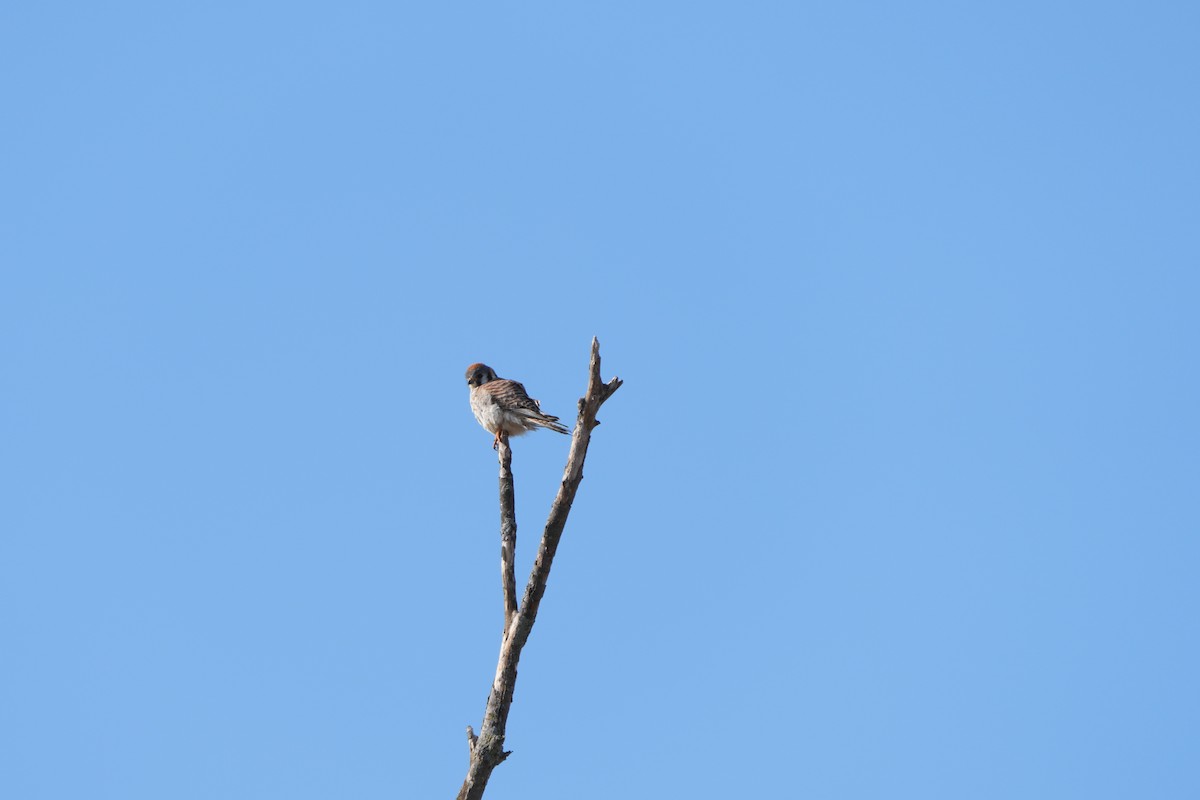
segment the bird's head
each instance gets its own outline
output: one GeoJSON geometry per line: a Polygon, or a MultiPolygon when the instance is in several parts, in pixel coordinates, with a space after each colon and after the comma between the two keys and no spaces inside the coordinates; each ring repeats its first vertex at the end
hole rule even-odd
{"type": "Polygon", "coordinates": [[[496,379],[497,375],[491,368],[484,364],[480,363],[474,363],[467,368],[466,373],[466,380],[469,387],[475,388],[483,384],[496,379]]]}

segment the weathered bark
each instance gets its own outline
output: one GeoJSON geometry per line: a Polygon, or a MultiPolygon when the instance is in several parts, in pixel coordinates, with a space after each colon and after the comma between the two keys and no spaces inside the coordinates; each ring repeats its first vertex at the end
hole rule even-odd
{"type": "Polygon", "coordinates": [[[507,719],[512,702],[520,654],[530,634],[548,579],[553,559],[583,474],[583,468],[592,431],[599,423],[596,417],[600,407],[623,383],[618,377],[605,384],[600,377],[599,341],[592,340],[589,381],[586,395],[579,400],[577,420],[562,481],[550,511],[535,560],[519,608],[515,606],[515,575],[513,565],[516,531],[510,451],[506,436],[500,442],[500,477],[502,580],[505,610],[505,625],[496,672],[479,735],[468,725],[467,732],[470,754],[468,773],[458,794],[458,800],[480,800],[493,769],[510,755],[503,749],[507,719]]]}
{"type": "Polygon", "coordinates": [[[511,470],[511,451],[507,434],[502,433],[499,440],[498,455],[500,465],[499,476],[501,551],[502,588],[504,603],[504,636],[507,637],[513,618],[517,612],[517,605],[515,571],[515,557],[517,525],[515,511],[515,493],[513,476],[511,470]]]}

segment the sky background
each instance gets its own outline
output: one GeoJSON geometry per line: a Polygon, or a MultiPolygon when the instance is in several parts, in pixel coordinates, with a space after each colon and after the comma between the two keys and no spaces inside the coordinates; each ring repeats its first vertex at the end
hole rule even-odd
{"type": "MultiPolygon", "coordinates": [[[[479,725],[496,660],[502,618],[495,453],[469,412],[463,369],[476,360],[524,383],[547,411],[573,421],[593,335],[623,388],[608,402],[520,674],[506,742],[514,755],[494,772],[487,798],[1194,798],[1200,795],[1200,539],[1197,345],[1200,341],[1200,6],[1186,2],[412,4],[351,2],[7,3],[0,10],[0,793],[11,800],[226,800],[453,797],[466,773],[465,725],[479,725]]],[[[567,439],[543,431],[514,442],[522,587],[567,453],[567,439]]]]}

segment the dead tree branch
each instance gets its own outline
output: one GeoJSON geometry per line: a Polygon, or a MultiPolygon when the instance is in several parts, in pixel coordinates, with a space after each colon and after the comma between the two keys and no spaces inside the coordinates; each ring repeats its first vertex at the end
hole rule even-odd
{"type": "Polygon", "coordinates": [[[503,749],[507,720],[513,697],[520,654],[530,634],[545,589],[554,556],[580,483],[592,431],[599,423],[596,416],[601,406],[623,383],[618,377],[604,383],[600,376],[599,343],[594,337],[591,347],[590,372],[586,395],[578,402],[578,416],[562,481],[550,511],[535,560],[519,608],[515,604],[515,576],[513,564],[516,531],[511,468],[511,455],[506,436],[500,439],[500,479],[502,578],[506,624],[495,676],[478,737],[468,726],[468,740],[471,754],[467,776],[457,796],[457,800],[480,800],[494,768],[510,755],[503,749]]]}
{"type": "Polygon", "coordinates": [[[501,434],[498,447],[500,468],[499,475],[501,554],[502,587],[504,603],[504,637],[507,637],[513,619],[517,612],[515,565],[516,536],[517,528],[515,510],[515,493],[513,476],[511,470],[511,450],[507,434],[501,434]]]}

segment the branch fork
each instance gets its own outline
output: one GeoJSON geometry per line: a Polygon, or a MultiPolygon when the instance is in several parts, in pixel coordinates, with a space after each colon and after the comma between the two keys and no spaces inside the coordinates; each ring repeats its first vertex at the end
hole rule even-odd
{"type": "Polygon", "coordinates": [[[509,756],[511,751],[503,750],[507,719],[512,702],[520,653],[529,637],[545,589],[553,559],[583,474],[583,468],[592,431],[600,422],[595,417],[603,403],[624,383],[616,376],[605,384],[600,377],[599,340],[592,338],[588,392],[578,401],[578,414],[561,485],[551,507],[535,560],[519,605],[517,601],[515,573],[516,525],[514,487],[511,466],[511,452],[507,435],[501,435],[498,448],[501,528],[501,572],[505,622],[496,672],[478,737],[471,726],[467,727],[470,760],[467,776],[457,796],[458,800],[480,800],[492,770],[509,756]]]}

